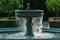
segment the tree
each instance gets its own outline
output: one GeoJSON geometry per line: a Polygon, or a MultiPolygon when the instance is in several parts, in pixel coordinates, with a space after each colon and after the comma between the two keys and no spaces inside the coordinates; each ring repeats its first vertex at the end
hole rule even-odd
{"type": "Polygon", "coordinates": [[[59,10],[60,12],[60,0],[47,0],[46,5],[47,3],[47,7],[50,12],[55,12],[57,17],[58,15],[59,10]]]}
{"type": "Polygon", "coordinates": [[[23,4],[23,0],[0,0],[0,10],[2,13],[6,13],[9,14],[9,15],[14,13],[16,11],[14,10],[21,9],[22,9],[23,5],[21,4],[23,4]]]}

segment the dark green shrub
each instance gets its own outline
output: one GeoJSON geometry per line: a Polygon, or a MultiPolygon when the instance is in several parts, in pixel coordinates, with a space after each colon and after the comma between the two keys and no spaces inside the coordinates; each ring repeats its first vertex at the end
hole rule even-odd
{"type": "Polygon", "coordinates": [[[51,12],[49,13],[53,13],[50,15],[55,14],[55,16],[59,16],[60,18],[60,0],[47,0],[46,2],[48,10],[51,12]]]}
{"type": "Polygon", "coordinates": [[[60,22],[49,22],[50,29],[51,28],[60,28],[60,22]]]}
{"type": "Polygon", "coordinates": [[[0,28],[10,28],[17,27],[17,24],[15,20],[0,20],[0,28]]]}

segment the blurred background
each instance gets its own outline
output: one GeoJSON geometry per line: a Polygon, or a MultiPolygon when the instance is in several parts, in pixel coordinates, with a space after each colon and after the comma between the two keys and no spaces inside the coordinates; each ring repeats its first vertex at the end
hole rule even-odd
{"type": "MultiPolygon", "coordinates": [[[[44,10],[45,14],[44,15],[44,19],[46,20],[50,17],[60,16],[59,12],[60,14],[60,0],[31,0],[29,1],[30,3],[31,10],[40,9],[40,10],[44,10]]],[[[26,9],[26,5],[28,0],[0,0],[0,18],[4,17],[8,17],[16,15],[15,14],[15,10],[19,10],[17,9],[21,10],[26,9]]]]}

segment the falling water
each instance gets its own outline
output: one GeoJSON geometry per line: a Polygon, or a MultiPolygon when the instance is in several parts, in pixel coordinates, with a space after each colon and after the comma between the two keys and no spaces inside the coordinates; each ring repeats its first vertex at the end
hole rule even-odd
{"type": "Polygon", "coordinates": [[[18,27],[23,31],[25,32],[26,28],[25,26],[26,20],[25,18],[16,18],[16,22],[18,27]]]}
{"type": "Polygon", "coordinates": [[[42,28],[41,30],[42,27],[43,29],[42,20],[43,22],[42,17],[35,17],[37,18],[33,18],[32,23],[33,21],[33,31],[38,32],[42,32],[42,28]]]}

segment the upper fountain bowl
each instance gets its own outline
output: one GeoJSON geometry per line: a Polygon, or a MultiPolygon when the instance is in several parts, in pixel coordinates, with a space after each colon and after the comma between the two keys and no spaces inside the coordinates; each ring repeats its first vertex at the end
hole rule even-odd
{"type": "Polygon", "coordinates": [[[38,17],[43,16],[44,11],[42,10],[15,10],[15,16],[20,17],[38,17]]]}

